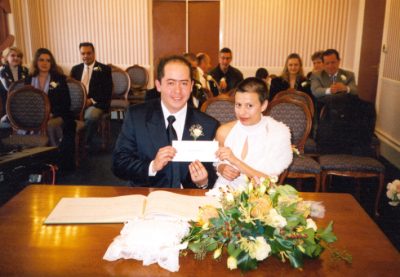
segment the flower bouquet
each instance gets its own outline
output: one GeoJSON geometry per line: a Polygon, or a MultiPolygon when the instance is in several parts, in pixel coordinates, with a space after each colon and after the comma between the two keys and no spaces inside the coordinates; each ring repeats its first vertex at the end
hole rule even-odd
{"type": "MultiPolygon", "coordinates": [[[[188,235],[182,241],[188,243],[188,249],[195,253],[195,258],[203,259],[207,252],[213,251],[213,259],[218,259],[225,248],[228,256],[227,266],[230,270],[238,268],[244,271],[256,269],[259,262],[272,255],[278,257],[283,263],[288,259],[294,268],[302,268],[304,257],[317,258],[330,243],[336,241],[336,237],[332,231],[333,223],[331,222],[324,228],[319,228],[310,216],[316,214],[324,213],[324,208],[319,204],[314,204],[302,200],[295,189],[288,185],[278,186],[269,179],[252,179],[243,191],[225,191],[221,197],[221,208],[216,208],[212,206],[205,206],[200,208],[198,221],[190,223],[191,227],[188,235]]],[[[351,262],[351,255],[339,253],[338,257],[351,262]]]]}

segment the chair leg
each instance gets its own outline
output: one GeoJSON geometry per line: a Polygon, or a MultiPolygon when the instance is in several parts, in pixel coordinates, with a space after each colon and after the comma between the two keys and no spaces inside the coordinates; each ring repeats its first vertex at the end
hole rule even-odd
{"type": "Polygon", "coordinates": [[[302,179],[298,178],[296,180],[296,187],[297,191],[302,191],[302,179]]]}
{"type": "Polygon", "coordinates": [[[322,192],[326,192],[327,190],[326,184],[327,174],[326,172],[322,172],[322,174],[321,178],[322,184],[321,183],[322,187],[322,192]]]}
{"type": "Polygon", "coordinates": [[[315,177],[315,192],[319,192],[320,191],[321,175],[322,174],[316,174],[315,177]]]}
{"type": "Polygon", "coordinates": [[[379,204],[382,191],[384,187],[384,173],[380,173],[379,176],[379,185],[376,197],[374,210],[375,216],[376,217],[380,216],[379,215],[379,204]]]}

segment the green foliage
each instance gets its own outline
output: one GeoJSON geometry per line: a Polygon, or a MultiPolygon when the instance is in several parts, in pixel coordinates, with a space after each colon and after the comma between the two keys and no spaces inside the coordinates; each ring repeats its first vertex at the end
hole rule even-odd
{"type": "MultiPolygon", "coordinates": [[[[244,271],[255,269],[260,261],[265,259],[272,255],[277,256],[281,261],[289,260],[291,265],[295,268],[302,268],[305,257],[312,258],[317,258],[331,242],[337,241],[333,231],[333,223],[331,222],[324,228],[314,231],[315,223],[304,216],[310,215],[310,208],[299,198],[298,193],[291,185],[277,186],[267,178],[263,182],[256,184],[253,180],[245,191],[229,191],[221,197],[222,208],[216,209],[217,217],[197,222],[190,222],[191,228],[189,234],[183,241],[187,241],[189,250],[195,253],[196,258],[204,258],[207,252],[219,251],[225,247],[228,255],[236,263],[238,268],[244,271]]],[[[349,260],[351,256],[341,253],[349,260]]],[[[335,256],[342,256],[337,250],[335,256]]]]}

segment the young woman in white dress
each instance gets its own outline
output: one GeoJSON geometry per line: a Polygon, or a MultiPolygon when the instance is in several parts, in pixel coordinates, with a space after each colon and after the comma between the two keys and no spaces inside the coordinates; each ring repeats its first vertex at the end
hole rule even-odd
{"type": "Polygon", "coordinates": [[[291,164],[293,155],[291,145],[291,137],[289,128],[284,124],[275,120],[271,117],[261,114],[266,110],[268,103],[266,99],[267,95],[267,88],[265,82],[256,78],[251,77],[244,80],[239,84],[235,94],[235,112],[237,120],[225,124],[219,127],[217,131],[216,138],[218,140],[220,147],[216,154],[220,161],[216,165],[217,173],[219,177],[214,187],[218,188],[228,186],[232,187],[236,189],[245,186],[248,178],[255,177],[278,176],[291,164]]]}

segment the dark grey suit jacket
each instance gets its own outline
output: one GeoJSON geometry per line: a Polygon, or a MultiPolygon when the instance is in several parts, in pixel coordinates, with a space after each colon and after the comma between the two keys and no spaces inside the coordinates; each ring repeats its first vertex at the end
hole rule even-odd
{"type": "MultiPolygon", "coordinates": [[[[111,69],[109,66],[103,64],[96,61],[94,65],[90,81],[89,87],[88,98],[92,98],[97,103],[93,105],[105,111],[109,110],[112,94],[112,85],[113,87],[111,69]]],[[[83,63],[74,66],[71,70],[71,77],[81,82],[81,79],[84,67],[83,63]]]]}
{"type": "MultiPolygon", "coordinates": [[[[321,71],[321,72],[311,75],[311,88],[313,95],[317,98],[321,97],[326,95],[326,89],[330,87],[332,83],[331,79],[325,71],[321,71]]],[[[336,82],[340,82],[349,87],[350,89],[350,94],[354,95],[358,95],[357,87],[355,81],[354,73],[352,72],[341,69],[339,69],[337,75],[336,82]]]]}
{"type": "MultiPolygon", "coordinates": [[[[171,169],[172,163],[170,163],[154,176],[148,176],[149,166],[159,149],[168,145],[168,142],[165,123],[160,100],[157,99],[130,107],[127,112],[126,116],[113,153],[113,171],[115,175],[123,179],[130,180],[131,186],[154,187],[171,187],[172,179],[171,169]]],[[[204,136],[199,137],[198,140],[213,140],[219,124],[215,119],[203,113],[196,110],[188,105],[184,130],[182,140],[193,140],[189,132],[190,127],[195,124],[200,124],[203,128],[204,136]]],[[[186,188],[195,188],[196,186],[191,180],[190,174],[188,168],[189,162],[179,162],[180,178],[181,184],[186,188]]],[[[212,187],[216,179],[216,173],[211,163],[204,163],[209,175],[209,188],[212,187]]]]}

